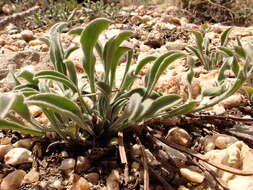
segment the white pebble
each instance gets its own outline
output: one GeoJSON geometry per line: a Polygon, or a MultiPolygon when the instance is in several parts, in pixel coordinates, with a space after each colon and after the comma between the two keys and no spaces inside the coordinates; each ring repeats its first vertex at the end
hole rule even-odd
{"type": "Polygon", "coordinates": [[[2,190],[15,190],[20,186],[25,175],[26,174],[25,171],[21,170],[16,170],[12,172],[7,175],[2,181],[0,188],[2,190]]]}
{"type": "Polygon", "coordinates": [[[31,151],[28,150],[24,148],[14,148],[10,150],[4,157],[5,163],[8,164],[13,165],[13,166],[25,163],[28,163],[33,162],[32,155],[31,151]]]}
{"type": "Polygon", "coordinates": [[[65,170],[74,169],[76,161],[74,160],[76,159],[70,158],[68,159],[64,159],[61,164],[60,169],[65,170]]]}

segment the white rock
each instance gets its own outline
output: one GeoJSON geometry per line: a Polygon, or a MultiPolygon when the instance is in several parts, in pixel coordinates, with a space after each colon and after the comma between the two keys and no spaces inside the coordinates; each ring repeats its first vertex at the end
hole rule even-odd
{"type": "Polygon", "coordinates": [[[49,186],[58,190],[63,189],[63,186],[61,180],[57,180],[53,182],[53,183],[49,186]]]}
{"type": "Polygon", "coordinates": [[[45,43],[41,41],[42,40],[36,39],[34,40],[29,41],[29,45],[32,46],[37,46],[42,45],[45,43]]]}
{"type": "Polygon", "coordinates": [[[253,179],[242,177],[238,177],[234,179],[233,179],[228,182],[229,189],[232,190],[253,190],[253,179]]]}
{"type": "Polygon", "coordinates": [[[217,114],[215,115],[220,115],[226,112],[225,108],[224,107],[224,106],[217,104],[214,106],[213,107],[213,111],[217,114]]]}
{"type": "Polygon", "coordinates": [[[24,148],[14,148],[10,150],[4,157],[5,163],[8,164],[13,165],[13,166],[25,163],[28,163],[33,162],[32,155],[31,151],[28,150],[24,148]]]}
{"type": "Polygon", "coordinates": [[[111,174],[107,177],[106,182],[107,190],[118,190],[120,189],[119,185],[120,179],[119,172],[116,170],[112,170],[111,174]]]}
{"type": "Polygon", "coordinates": [[[22,139],[13,144],[14,147],[17,148],[19,147],[29,149],[29,151],[32,147],[33,143],[34,142],[32,138],[25,138],[27,139],[22,139]]]}
{"type": "Polygon", "coordinates": [[[175,127],[171,129],[170,129],[167,136],[166,137],[167,140],[174,143],[184,146],[186,146],[190,144],[191,138],[187,131],[184,130],[184,129],[176,127],[175,127]]]}
{"type": "Polygon", "coordinates": [[[25,175],[23,181],[23,183],[31,184],[32,183],[39,181],[40,173],[39,175],[39,171],[38,173],[35,169],[31,169],[33,170],[29,170],[31,171],[25,175]]]}
{"type": "Polygon", "coordinates": [[[79,172],[88,170],[91,166],[91,164],[90,159],[89,161],[86,157],[82,156],[78,156],[77,159],[76,167],[76,171],[79,172]]]}
{"type": "Polygon", "coordinates": [[[69,170],[74,169],[76,161],[74,160],[76,159],[70,158],[66,159],[64,159],[61,164],[60,169],[65,170],[69,170]]]}
{"type": "Polygon", "coordinates": [[[15,190],[20,186],[25,175],[26,174],[25,171],[21,170],[16,170],[14,171],[9,174],[3,179],[0,187],[1,187],[0,189],[3,190],[15,190]]]}
{"type": "Polygon", "coordinates": [[[217,148],[218,147],[219,149],[223,149],[226,148],[230,145],[236,142],[237,141],[239,141],[234,137],[226,135],[218,135],[215,140],[214,142],[217,148]]]}
{"type": "Polygon", "coordinates": [[[4,158],[4,156],[14,147],[10,144],[4,145],[0,144],[0,160],[4,158]]]}
{"type": "Polygon", "coordinates": [[[190,167],[186,168],[180,168],[180,172],[183,177],[184,177],[188,180],[194,183],[202,183],[204,181],[205,177],[203,174],[197,171],[195,171],[191,168],[190,167]]]}

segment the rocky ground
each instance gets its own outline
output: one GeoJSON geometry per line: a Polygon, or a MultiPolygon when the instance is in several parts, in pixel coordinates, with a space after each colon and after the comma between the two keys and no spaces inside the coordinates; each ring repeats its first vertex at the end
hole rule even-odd
{"type": "MultiPolygon", "coordinates": [[[[10,131],[0,131],[0,190],[61,189],[78,190],[101,189],[105,190],[134,189],[143,189],[147,178],[145,165],[142,157],[146,158],[150,179],[150,189],[205,190],[217,189],[246,190],[253,190],[253,178],[252,174],[253,168],[253,143],[252,138],[253,132],[251,128],[253,117],[252,106],[244,93],[240,91],[212,108],[193,115],[188,115],[178,118],[169,118],[165,121],[151,121],[143,124],[150,127],[142,131],[143,135],[142,144],[146,146],[145,150],[139,141],[133,140],[132,134],[124,134],[124,142],[128,161],[123,163],[120,159],[117,145],[111,147],[88,149],[83,148],[71,149],[62,142],[57,140],[51,142],[46,140],[10,131]],[[149,137],[149,133],[153,133],[156,138],[149,137]],[[170,142],[174,146],[167,146],[170,142]]],[[[134,35],[125,45],[135,48],[134,54],[136,62],[147,55],[159,55],[173,49],[184,50],[185,46],[194,43],[194,37],[190,34],[189,29],[199,30],[199,25],[189,22],[183,11],[175,7],[164,5],[157,6],[138,6],[122,8],[118,16],[120,21],[113,24],[104,35],[103,41],[123,30],[134,30],[134,35]]],[[[41,28],[32,31],[25,27],[21,28],[14,24],[9,24],[6,28],[0,31],[0,91],[4,92],[10,90],[12,84],[8,77],[8,72],[18,72],[22,70],[37,71],[51,67],[48,54],[48,46],[38,39],[48,34],[48,28],[41,28]]],[[[177,93],[187,98],[187,88],[185,80],[187,70],[186,63],[181,60],[171,65],[165,73],[157,86],[157,90],[166,94],[171,93],[177,93]]],[[[203,89],[211,87],[218,73],[217,69],[207,73],[201,66],[195,68],[198,77],[193,80],[193,96],[199,95],[203,89]]],[[[253,41],[253,26],[247,27],[234,27],[230,36],[232,45],[238,36],[243,42],[253,41]]],[[[220,34],[229,27],[218,24],[212,24],[207,35],[214,45],[218,43],[220,34]]],[[[78,37],[71,36],[66,32],[62,34],[65,47],[78,44],[78,37]]],[[[83,72],[80,65],[82,54],[78,48],[70,57],[75,63],[79,73],[83,72]]],[[[41,110],[36,107],[30,107],[31,111],[38,121],[46,124],[47,122],[41,110]]],[[[101,72],[101,65],[97,64],[96,68],[97,72],[101,72]]],[[[138,85],[142,84],[144,80],[140,79],[138,85]]],[[[121,75],[118,70],[119,81],[121,75]]]]}

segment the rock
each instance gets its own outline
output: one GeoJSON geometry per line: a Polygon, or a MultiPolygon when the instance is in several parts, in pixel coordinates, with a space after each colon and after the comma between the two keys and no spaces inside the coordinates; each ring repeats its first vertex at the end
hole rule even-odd
{"type": "Polygon", "coordinates": [[[25,138],[27,139],[22,139],[13,144],[14,147],[17,148],[24,148],[30,150],[31,150],[33,143],[34,142],[32,138],[25,138]]]}
{"type": "Polygon", "coordinates": [[[31,169],[33,170],[29,170],[31,171],[25,175],[23,181],[23,183],[31,184],[32,183],[40,181],[39,180],[40,175],[39,172],[38,173],[35,169],[31,169]]]}
{"type": "Polygon", "coordinates": [[[190,190],[190,189],[182,185],[181,184],[177,190],[190,190]]]}
{"type": "Polygon", "coordinates": [[[112,170],[111,174],[107,177],[106,182],[107,190],[118,190],[121,188],[119,187],[120,177],[119,172],[116,170],[112,170]]]}
{"type": "Polygon", "coordinates": [[[152,17],[148,15],[144,15],[142,18],[143,22],[148,22],[153,19],[152,18],[152,17]]]}
{"type": "Polygon", "coordinates": [[[42,40],[36,39],[34,40],[29,41],[29,45],[32,46],[37,46],[42,45],[45,43],[41,41],[42,40]]]}
{"type": "Polygon", "coordinates": [[[0,189],[3,190],[15,190],[20,186],[25,175],[26,174],[25,171],[21,170],[16,170],[10,173],[3,179],[0,187],[1,187],[0,189]]]}
{"type": "Polygon", "coordinates": [[[170,129],[167,136],[166,137],[167,140],[174,143],[184,146],[188,146],[190,144],[191,138],[187,131],[184,130],[184,129],[176,127],[175,127],[171,129],[170,129]]]}
{"type": "Polygon", "coordinates": [[[30,30],[25,30],[21,32],[21,38],[26,41],[28,42],[34,39],[34,35],[32,31],[30,30]]]}
{"type": "Polygon", "coordinates": [[[243,99],[241,94],[237,93],[235,94],[234,94],[227,98],[221,102],[219,104],[225,107],[225,108],[229,108],[236,107],[240,105],[243,99]]]}
{"type": "Polygon", "coordinates": [[[223,149],[226,148],[230,145],[238,141],[235,137],[230,136],[226,135],[217,135],[215,140],[214,142],[217,148],[218,147],[219,149],[223,149]]]}
{"type": "Polygon", "coordinates": [[[180,26],[181,24],[181,22],[179,18],[169,15],[165,14],[167,15],[163,15],[162,18],[162,22],[174,24],[180,26]]]}
{"type": "Polygon", "coordinates": [[[191,167],[187,167],[189,168],[180,168],[180,171],[181,175],[191,182],[196,183],[202,183],[204,181],[205,177],[203,174],[193,170],[195,168],[191,167]]]}
{"type": "Polygon", "coordinates": [[[28,150],[24,148],[14,148],[10,150],[4,157],[5,163],[8,164],[13,165],[13,166],[26,163],[30,163],[33,162],[32,155],[31,151],[28,150]]]}
{"type": "Polygon", "coordinates": [[[224,107],[224,106],[217,104],[214,106],[213,107],[213,111],[214,111],[216,115],[220,115],[226,112],[225,108],[224,107]]]}
{"type": "Polygon", "coordinates": [[[88,170],[91,166],[91,164],[90,159],[89,161],[86,157],[82,156],[78,156],[77,159],[76,168],[75,168],[77,172],[80,172],[88,170]]]}
{"type": "Polygon", "coordinates": [[[66,159],[64,159],[61,164],[60,169],[65,170],[70,170],[74,169],[76,161],[74,160],[76,159],[70,158],[66,159]]]}
{"type": "Polygon", "coordinates": [[[141,155],[141,146],[137,144],[135,144],[132,146],[131,153],[134,155],[132,156],[137,156],[141,155]]]}
{"type": "Polygon", "coordinates": [[[82,177],[78,179],[68,190],[91,190],[91,186],[88,182],[87,180],[82,177]]]}
{"type": "Polygon", "coordinates": [[[58,179],[59,180],[56,180],[49,186],[58,190],[63,189],[62,181],[58,179]]]}
{"type": "Polygon", "coordinates": [[[33,105],[31,106],[29,106],[29,110],[33,117],[35,117],[35,118],[40,116],[43,112],[41,108],[37,106],[33,105]]]}
{"type": "Polygon", "coordinates": [[[238,177],[229,181],[228,184],[230,190],[253,190],[253,178],[249,178],[241,177],[238,176],[238,177]]]}
{"type": "Polygon", "coordinates": [[[4,39],[0,38],[0,46],[4,46],[6,43],[4,39]]]}
{"type": "Polygon", "coordinates": [[[12,14],[14,12],[14,8],[13,8],[12,4],[5,4],[4,6],[3,4],[2,11],[4,14],[12,14]]]}
{"type": "Polygon", "coordinates": [[[179,40],[177,40],[173,42],[166,42],[165,46],[167,49],[168,50],[183,50],[187,45],[187,44],[179,40]]]}
{"type": "Polygon", "coordinates": [[[215,149],[215,136],[206,136],[204,139],[204,151],[207,152],[208,152],[215,149]]]}
{"type": "Polygon", "coordinates": [[[134,173],[135,172],[140,170],[140,164],[139,163],[134,161],[134,163],[133,161],[131,165],[131,169],[134,173]]]}
{"type": "Polygon", "coordinates": [[[4,158],[4,156],[14,147],[10,144],[8,144],[6,145],[0,144],[0,160],[4,158]]]}
{"type": "Polygon", "coordinates": [[[86,173],[85,177],[88,181],[95,185],[98,184],[99,178],[99,174],[94,172],[91,173],[87,174],[86,173]]]}

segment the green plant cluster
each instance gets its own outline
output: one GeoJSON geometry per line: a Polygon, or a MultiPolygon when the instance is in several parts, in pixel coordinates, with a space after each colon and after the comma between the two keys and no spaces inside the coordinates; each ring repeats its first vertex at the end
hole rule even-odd
{"type": "Polygon", "coordinates": [[[190,52],[197,56],[199,60],[206,70],[211,70],[218,67],[219,66],[223,63],[224,59],[224,52],[227,53],[229,49],[228,50],[227,46],[229,39],[229,35],[231,31],[231,27],[224,31],[221,36],[220,39],[220,47],[215,48],[211,48],[210,45],[210,39],[206,35],[206,34],[208,30],[208,26],[206,25],[201,25],[201,31],[191,31],[194,35],[195,37],[196,47],[191,46],[187,46],[186,49],[190,52]]]}
{"type": "Polygon", "coordinates": [[[217,81],[217,85],[202,92],[200,96],[195,99],[192,98],[192,88],[191,84],[194,76],[194,65],[193,60],[190,56],[186,56],[184,52],[178,51],[170,51],[158,57],[152,55],[145,58],[138,62],[135,68],[132,68],[133,50],[122,45],[124,41],[131,37],[132,31],[123,31],[111,38],[102,46],[99,40],[99,36],[112,24],[110,20],[100,18],[94,20],[84,28],[76,28],[69,32],[71,34],[80,36],[80,43],[84,57],[82,63],[87,83],[84,87],[80,87],[75,68],[74,63],[68,59],[70,54],[78,47],[72,47],[68,49],[63,49],[60,38],[60,33],[68,25],[65,23],[58,23],[53,26],[50,31],[50,37],[43,39],[50,47],[50,57],[54,66],[54,70],[46,70],[40,71],[35,74],[25,70],[16,77],[13,75],[16,85],[12,91],[0,95],[0,129],[11,129],[39,136],[43,136],[50,132],[54,132],[67,142],[77,144],[85,144],[88,140],[103,139],[109,139],[117,135],[118,132],[133,129],[132,127],[137,125],[149,119],[159,117],[169,117],[176,116],[198,111],[214,105],[228,97],[237,91],[252,72],[253,68],[250,63],[249,54],[242,46],[235,47],[235,50],[229,49],[230,53],[227,53],[226,60],[222,66],[217,81]],[[179,59],[186,59],[189,66],[189,71],[187,76],[187,80],[189,85],[189,97],[186,102],[178,94],[171,94],[165,95],[155,92],[154,88],[163,72],[166,70],[169,65],[179,59]],[[32,105],[39,106],[50,122],[50,126],[43,126],[35,120],[28,109],[32,105]],[[144,87],[134,88],[134,83],[143,68],[146,64],[153,64],[145,76],[145,82],[144,87]],[[127,59],[123,76],[120,85],[116,84],[118,68],[121,59],[123,55],[127,55],[127,59]],[[96,51],[102,62],[104,71],[101,75],[96,74],[95,66],[98,61],[94,53],[96,51]],[[234,74],[235,78],[235,82],[231,82],[225,74],[225,70],[231,70],[234,74]],[[243,66],[238,62],[244,59],[245,60],[243,66]],[[210,101],[203,101],[206,97],[210,97],[210,101]],[[21,83],[20,77],[27,82],[21,83]],[[15,117],[17,113],[21,117],[15,117]],[[87,103],[86,99],[91,103],[87,103]]]}

